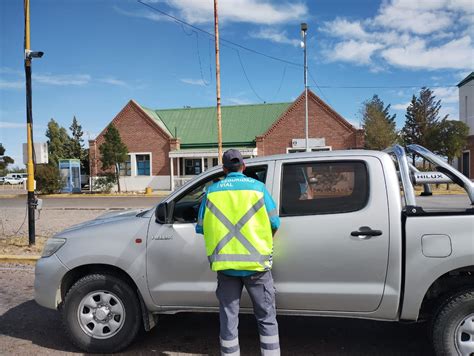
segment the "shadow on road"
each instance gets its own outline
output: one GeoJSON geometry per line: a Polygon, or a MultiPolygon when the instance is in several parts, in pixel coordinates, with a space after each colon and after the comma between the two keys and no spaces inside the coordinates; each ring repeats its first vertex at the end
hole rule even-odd
{"type": "MultiPolygon", "coordinates": [[[[425,324],[403,324],[347,319],[279,316],[281,346],[283,355],[429,355],[433,354],[427,334],[425,324]]],[[[161,316],[158,325],[151,332],[140,335],[124,354],[143,354],[166,355],[170,353],[184,353],[218,355],[218,314],[181,313],[183,314],[161,316]]],[[[33,301],[27,301],[9,310],[0,317],[0,335],[30,341],[39,348],[32,346],[32,353],[39,354],[55,350],[61,352],[79,352],[68,340],[63,329],[59,313],[39,306],[33,301]]],[[[258,335],[254,318],[250,315],[242,315],[240,321],[241,355],[259,355],[258,335]]]]}

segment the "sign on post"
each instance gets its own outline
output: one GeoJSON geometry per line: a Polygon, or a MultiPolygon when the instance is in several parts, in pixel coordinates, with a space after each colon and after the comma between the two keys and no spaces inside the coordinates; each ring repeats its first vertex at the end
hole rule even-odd
{"type": "MultiPolygon", "coordinates": [[[[34,143],[34,162],[37,164],[47,164],[48,162],[48,147],[47,143],[34,143]]],[[[26,165],[28,162],[27,148],[27,144],[23,142],[23,163],[26,165]]]]}

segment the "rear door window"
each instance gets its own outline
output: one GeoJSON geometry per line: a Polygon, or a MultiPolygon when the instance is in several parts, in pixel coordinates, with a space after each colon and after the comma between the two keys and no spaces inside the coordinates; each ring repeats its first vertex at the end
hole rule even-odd
{"type": "Polygon", "coordinates": [[[333,162],[312,162],[284,164],[282,180],[280,215],[287,216],[346,213],[363,209],[367,204],[369,197],[369,179],[366,164],[361,161],[335,161],[333,162]]]}

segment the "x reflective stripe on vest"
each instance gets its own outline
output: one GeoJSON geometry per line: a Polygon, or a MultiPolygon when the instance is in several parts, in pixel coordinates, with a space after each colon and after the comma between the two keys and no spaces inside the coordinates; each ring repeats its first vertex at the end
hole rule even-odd
{"type": "Polygon", "coordinates": [[[262,264],[270,259],[271,255],[261,255],[257,250],[240,231],[249,220],[265,205],[264,198],[261,198],[247,211],[235,225],[208,199],[205,205],[229,231],[219,242],[213,252],[208,258],[210,262],[232,261],[257,262],[262,264]],[[237,238],[240,243],[246,247],[250,254],[249,255],[239,254],[218,254],[233,237],[237,238]]]}

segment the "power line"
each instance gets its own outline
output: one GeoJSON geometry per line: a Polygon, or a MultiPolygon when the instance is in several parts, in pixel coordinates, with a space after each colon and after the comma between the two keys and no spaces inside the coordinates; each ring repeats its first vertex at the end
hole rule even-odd
{"type": "MultiPolygon", "coordinates": [[[[220,41],[225,42],[232,45],[250,52],[256,54],[263,56],[270,59],[278,61],[295,66],[302,67],[303,65],[299,63],[294,62],[284,59],[273,56],[244,46],[229,40],[224,39],[220,37],[220,41]]],[[[137,2],[159,13],[172,19],[181,24],[183,24],[208,35],[214,38],[215,36],[214,34],[191,24],[174,16],[163,11],[139,0],[137,2]]]]}
{"type": "Polygon", "coordinates": [[[236,51],[239,61],[241,67],[245,77],[248,83],[250,88],[258,99],[263,102],[265,102],[262,97],[260,97],[254,88],[247,74],[241,58],[240,53],[238,50],[234,49],[236,51]]]}
{"type": "Polygon", "coordinates": [[[309,75],[311,79],[314,83],[316,87],[317,87],[324,98],[328,104],[332,106],[331,102],[329,100],[324,93],[321,88],[317,83],[313,76],[312,77],[312,72],[309,72],[309,75]]]}

